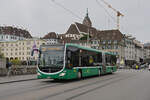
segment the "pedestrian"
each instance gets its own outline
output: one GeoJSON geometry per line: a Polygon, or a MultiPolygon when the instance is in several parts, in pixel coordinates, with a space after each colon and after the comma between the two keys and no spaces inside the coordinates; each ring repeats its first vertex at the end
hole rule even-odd
{"type": "Polygon", "coordinates": [[[6,67],[7,71],[9,67],[9,60],[10,59],[6,58],[6,67]]]}
{"type": "Polygon", "coordinates": [[[139,69],[139,67],[137,63],[136,65],[136,69],[139,69]]]}
{"type": "Polygon", "coordinates": [[[7,72],[7,76],[10,76],[11,70],[11,65],[12,65],[10,61],[9,63],[9,59],[6,59],[6,66],[7,72]]]}

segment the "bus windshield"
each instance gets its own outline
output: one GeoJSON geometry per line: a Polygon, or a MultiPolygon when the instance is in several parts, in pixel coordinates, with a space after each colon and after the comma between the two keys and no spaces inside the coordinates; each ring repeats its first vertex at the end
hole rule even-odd
{"type": "Polygon", "coordinates": [[[56,72],[62,69],[63,68],[64,56],[64,46],[46,46],[48,47],[44,46],[46,47],[41,47],[41,53],[39,57],[39,63],[38,65],[41,70],[45,72],[56,72]]]}

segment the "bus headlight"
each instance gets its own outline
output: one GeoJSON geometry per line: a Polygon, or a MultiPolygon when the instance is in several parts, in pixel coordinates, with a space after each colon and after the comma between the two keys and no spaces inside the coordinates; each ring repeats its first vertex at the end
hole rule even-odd
{"type": "Polygon", "coordinates": [[[63,76],[67,73],[62,73],[58,76],[63,76]]]}
{"type": "Polygon", "coordinates": [[[37,74],[39,77],[41,75],[38,71],[37,74]]]}

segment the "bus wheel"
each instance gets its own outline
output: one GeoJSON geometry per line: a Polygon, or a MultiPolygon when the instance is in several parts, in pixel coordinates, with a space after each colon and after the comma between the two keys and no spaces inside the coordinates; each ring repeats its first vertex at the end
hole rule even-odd
{"type": "Polygon", "coordinates": [[[78,79],[81,79],[82,78],[81,71],[79,71],[78,74],[78,79]]]}
{"type": "Polygon", "coordinates": [[[99,68],[98,73],[98,75],[101,76],[101,70],[99,68]]]}

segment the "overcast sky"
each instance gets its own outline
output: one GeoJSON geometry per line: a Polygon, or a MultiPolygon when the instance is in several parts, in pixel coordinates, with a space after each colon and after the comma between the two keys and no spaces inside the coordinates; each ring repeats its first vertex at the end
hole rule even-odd
{"type": "MultiPolygon", "coordinates": [[[[56,4],[51,0],[0,0],[0,25],[4,26],[5,25],[9,26],[13,25],[21,28],[22,27],[28,30],[34,36],[42,37],[43,36],[49,32],[64,33],[65,33],[71,24],[75,22],[79,22],[82,23],[82,21],[86,14],[86,10],[88,7],[89,11],[89,15],[94,27],[100,30],[115,29],[116,27],[116,13],[109,8],[100,0],[99,0],[100,4],[99,6],[96,1],[97,0],[55,0],[55,1],[64,6],[75,14],[81,18],[77,17],[56,4]]],[[[150,1],[148,0],[105,0],[115,8],[125,15],[124,17],[120,18],[121,24],[120,22],[121,27],[120,31],[125,34],[131,34],[139,40],[143,42],[150,42],[150,20],[149,22],[150,15],[149,11],[150,9],[150,5],[149,7],[150,1]]]]}

